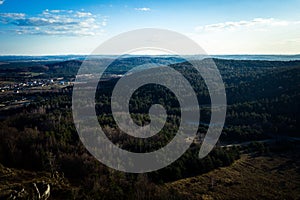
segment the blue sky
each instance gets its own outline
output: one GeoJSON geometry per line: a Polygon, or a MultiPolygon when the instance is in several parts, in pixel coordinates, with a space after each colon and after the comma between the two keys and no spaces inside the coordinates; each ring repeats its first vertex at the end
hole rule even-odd
{"type": "Polygon", "coordinates": [[[300,54],[300,0],[277,1],[265,0],[247,0],[243,1],[219,0],[202,1],[198,0],[183,1],[169,0],[160,1],[146,0],[119,1],[113,0],[108,1],[92,0],[79,1],[75,0],[32,0],[28,1],[20,0],[0,0],[0,55],[6,55],[10,54],[35,55],[74,54],[88,54],[102,42],[111,37],[123,32],[139,28],[163,28],[177,31],[188,36],[197,42],[210,54],[300,54]]]}

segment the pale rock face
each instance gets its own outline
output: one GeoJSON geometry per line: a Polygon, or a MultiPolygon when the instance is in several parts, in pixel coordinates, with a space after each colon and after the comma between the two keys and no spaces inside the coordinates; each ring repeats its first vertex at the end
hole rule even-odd
{"type": "Polygon", "coordinates": [[[40,200],[47,200],[50,196],[50,186],[51,185],[47,184],[47,188],[43,194],[42,195],[39,189],[36,184],[35,182],[34,184],[33,184],[36,190],[37,194],[37,198],[40,200]]]}

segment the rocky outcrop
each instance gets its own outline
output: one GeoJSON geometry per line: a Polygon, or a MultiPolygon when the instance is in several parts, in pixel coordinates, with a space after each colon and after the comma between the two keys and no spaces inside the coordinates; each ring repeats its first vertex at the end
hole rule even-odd
{"type": "Polygon", "coordinates": [[[50,196],[50,185],[43,182],[44,183],[40,184],[33,183],[34,189],[35,187],[36,195],[38,200],[47,200],[50,196]]]}
{"type": "Polygon", "coordinates": [[[71,186],[61,173],[55,171],[52,175],[48,172],[34,172],[4,167],[4,166],[0,164],[0,200],[29,200],[27,199],[34,200],[63,199],[67,199],[72,198],[78,189],[78,188],[71,186]]]}

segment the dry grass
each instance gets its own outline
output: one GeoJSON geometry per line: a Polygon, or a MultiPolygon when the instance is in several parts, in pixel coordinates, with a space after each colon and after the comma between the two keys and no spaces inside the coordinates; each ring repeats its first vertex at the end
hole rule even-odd
{"type": "Polygon", "coordinates": [[[262,156],[253,158],[248,155],[243,155],[241,159],[237,161],[232,165],[228,167],[218,169],[203,175],[185,179],[166,184],[169,189],[174,189],[183,195],[188,199],[273,199],[300,199],[300,190],[299,159],[295,158],[296,155],[283,156],[275,155],[268,157],[264,157],[262,156]]]}

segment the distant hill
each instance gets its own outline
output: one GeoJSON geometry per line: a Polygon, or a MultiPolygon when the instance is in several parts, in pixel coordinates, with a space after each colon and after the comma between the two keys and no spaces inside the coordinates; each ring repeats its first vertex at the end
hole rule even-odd
{"type": "MultiPolygon", "coordinates": [[[[40,62],[50,61],[55,62],[70,60],[84,60],[88,57],[89,58],[97,58],[95,59],[104,58],[111,58],[115,59],[119,56],[111,55],[64,55],[42,56],[25,56],[9,55],[7,56],[0,56],[0,62],[9,61],[13,61],[40,62]]],[[[197,55],[197,57],[202,59],[210,57],[211,58],[227,59],[240,60],[256,60],[277,61],[283,61],[300,60],[300,54],[296,54],[298,55],[197,55]]],[[[123,58],[142,57],[161,57],[159,58],[177,57],[178,59],[178,56],[172,55],[155,55],[151,56],[147,55],[122,55],[123,58]]],[[[194,56],[185,56],[188,57],[196,57],[194,56]]]]}

